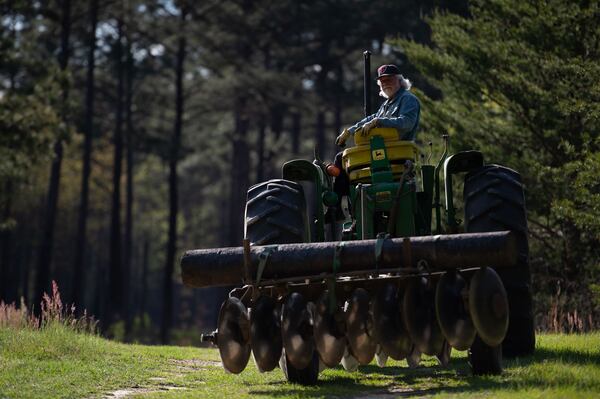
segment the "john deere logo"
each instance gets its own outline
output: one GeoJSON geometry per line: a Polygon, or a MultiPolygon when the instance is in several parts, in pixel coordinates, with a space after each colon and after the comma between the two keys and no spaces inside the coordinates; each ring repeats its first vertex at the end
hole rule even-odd
{"type": "Polygon", "coordinates": [[[372,151],[372,159],[375,160],[381,160],[385,159],[385,151],[382,149],[379,149],[372,151]]]}

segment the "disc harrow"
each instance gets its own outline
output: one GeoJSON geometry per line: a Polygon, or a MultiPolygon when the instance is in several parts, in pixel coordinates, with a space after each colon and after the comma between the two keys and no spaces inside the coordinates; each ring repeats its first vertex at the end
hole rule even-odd
{"type": "MultiPolygon", "coordinates": [[[[240,373],[246,368],[251,352],[259,372],[271,371],[279,365],[290,379],[303,373],[314,373],[314,378],[299,378],[297,382],[315,381],[319,370],[341,364],[351,370],[376,360],[383,367],[388,357],[397,360],[406,359],[409,366],[415,367],[423,354],[437,357],[441,365],[449,364],[451,350],[498,351],[508,327],[508,299],[500,278],[494,269],[512,267],[518,263],[517,246],[513,232],[500,232],[392,239],[351,242],[332,242],[227,248],[210,251],[200,250],[187,252],[182,259],[183,281],[190,286],[221,285],[239,281],[243,286],[233,290],[220,308],[217,330],[202,338],[217,345],[224,368],[233,373],[240,373]]],[[[470,357],[471,362],[491,361],[479,351],[470,357]]],[[[474,370],[490,371],[485,367],[473,363],[474,370]]]]}

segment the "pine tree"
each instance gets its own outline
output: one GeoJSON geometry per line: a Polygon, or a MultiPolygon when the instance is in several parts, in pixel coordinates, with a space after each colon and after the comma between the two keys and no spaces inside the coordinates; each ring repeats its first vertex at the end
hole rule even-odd
{"type": "MultiPolygon", "coordinates": [[[[585,328],[592,328],[590,315],[598,316],[600,302],[586,301],[599,278],[600,210],[597,203],[600,188],[597,184],[599,167],[600,89],[597,78],[600,74],[600,16],[597,3],[527,0],[478,0],[471,3],[471,19],[448,13],[437,13],[431,19],[433,46],[429,47],[406,40],[396,41],[412,62],[443,95],[440,101],[424,96],[422,121],[425,129],[435,133],[450,132],[454,149],[481,149],[489,162],[502,163],[521,172],[525,184],[531,240],[531,261],[537,303],[541,308],[553,300],[559,303],[564,314],[578,310],[585,328]]],[[[547,323],[540,309],[539,325],[546,327],[547,323]]]]}

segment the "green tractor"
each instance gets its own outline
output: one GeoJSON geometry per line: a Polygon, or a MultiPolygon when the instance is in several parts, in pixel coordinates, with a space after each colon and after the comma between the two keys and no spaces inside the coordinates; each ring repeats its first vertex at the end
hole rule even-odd
{"type": "Polygon", "coordinates": [[[473,374],[499,374],[502,370],[502,356],[518,356],[532,353],[535,345],[528,261],[527,227],[523,188],[519,174],[507,167],[485,163],[479,151],[465,151],[448,156],[448,140],[445,136],[445,150],[436,165],[428,164],[415,142],[400,141],[395,129],[375,128],[365,137],[355,136],[355,146],[343,150],[343,166],[350,179],[350,194],[342,213],[336,208],[340,202],[333,190],[331,165],[320,160],[292,160],[283,165],[281,178],[257,184],[248,189],[245,219],[245,238],[242,247],[186,251],[181,261],[183,283],[192,287],[238,285],[221,306],[216,331],[202,337],[218,346],[224,368],[233,373],[242,373],[252,354],[259,371],[270,371],[280,366],[289,382],[316,384],[320,370],[340,364],[350,371],[375,360],[383,367],[387,358],[406,359],[410,368],[418,364],[422,354],[436,356],[442,366],[448,363],[452,349],[467,351],[473,374]],[[453,181],[463,176],[464,224],[458,219],[454,204],[453,181]],[[439,198],[443,183],[445,202],[439,198]]]}

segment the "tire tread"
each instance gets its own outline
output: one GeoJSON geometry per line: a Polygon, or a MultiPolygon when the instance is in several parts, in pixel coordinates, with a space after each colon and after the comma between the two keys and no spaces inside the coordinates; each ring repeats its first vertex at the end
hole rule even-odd
{"type": "Polygon", "coordinates": [[[466,175],[464,188],[466,232],[482,232],[510,230],[516,233],[518,237],[520,258],[520,264],[517,269],[507,269],[498,271],[507,292],[509,300],[509,325],[507,335],[503,343],[503,354],[508,357],[532,354],[535,346],[535,333],[533,321],[531,286],[531,278],[528,261],[528,249],[527,238],[528,234],[525,202],[521,177],[516,171],[499,165],[487,165],[466,175]]]}

